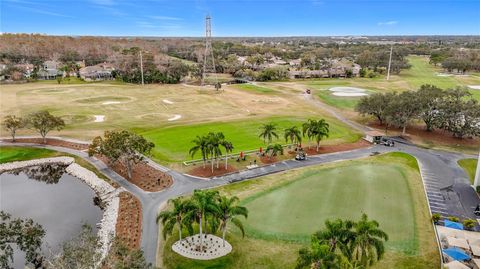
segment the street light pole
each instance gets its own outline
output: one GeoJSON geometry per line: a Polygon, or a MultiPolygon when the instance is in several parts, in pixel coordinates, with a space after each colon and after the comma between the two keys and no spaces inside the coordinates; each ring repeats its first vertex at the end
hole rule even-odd
{"type": "Polygon", "coordinates": [[[389,58],[388,66],[387,75],[387,80],[389,80],[390,76],[391,63],[392,59],[393,49],[393,45],[391,45],[390,53],[389,58]]]}
{"type": "Polygon", "coordinates": [[[140,64],[141,74],[141,78],[142,86],[144,85],[144,81],[143,66],[143,59],[142,50],[140,50],[140,64]]]}
{"type": "Polygon", "coordinates": [[[479,158],[477,160],[476,175],[475,173],[474,187],[477,188],[475,187],[479,186],[480,182],[479,183],[480,179],[480,151],[479,154],[479,158]]]}

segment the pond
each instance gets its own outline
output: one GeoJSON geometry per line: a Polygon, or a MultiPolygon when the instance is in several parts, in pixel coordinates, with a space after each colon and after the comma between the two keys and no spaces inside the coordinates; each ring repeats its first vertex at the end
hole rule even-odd
{"type": "MultiPolygon", "coordinates": [[[[89,224],[97,233],[97,225],[101,220],[103,212],[99,207],[94,205],[95,192],[87,185],[80,180],[66,173],[65,166],[51,164],[31,167],[10,171],[0,175],[0,209],[11,214],[13,218],[31,218],[36,222],[42,225],[46,232],[43,242],[43,251],[46,256],[52,251],[57,252],[63,243],[79,233],[83,224],[89,224]]],[[[24,254],[19,251],[15,251],[13,268],[24,268],[24,254]]]]}

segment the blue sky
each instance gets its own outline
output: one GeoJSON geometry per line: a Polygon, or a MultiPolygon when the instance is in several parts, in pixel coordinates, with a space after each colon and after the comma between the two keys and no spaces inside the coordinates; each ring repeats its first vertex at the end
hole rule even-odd
{"type": "Polygon", "coordinates": [[[204,32],[204,16],[209,13],[212,17],[213,36],[300,36],[311,35],[315,36],[344,35],[420,35],[451,34],[458,35],[469,34],[480,35],[480,0],[399,0],[393,1],[371,0],[252,0],[110,0],[0,0],[0,31],[12,33],[39,33],[57,35],[97,35],[120,36],[202,36],[204,32]]]}

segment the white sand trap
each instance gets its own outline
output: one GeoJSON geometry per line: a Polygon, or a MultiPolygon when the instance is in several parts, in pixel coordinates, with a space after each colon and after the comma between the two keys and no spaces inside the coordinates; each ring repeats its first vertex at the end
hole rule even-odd
{"type": "Polygon", "coordinates": [[[201,235],[197,234],[192,236],[185,238],[180,241],[175,242],[172,246],[172,250],[180,255],[191,259],[202,260],[209,260],[218,258],[224,256],[228,254],[232,251],[232,246],[226,240],[224,246],[223,239],[214,235],[209,234],[205,235],[204,233],[203,245],[204,251],[200,251],[200,236],[201,235]]]}
{"type": "Polygon", "coordinates": [[[332,95],[344,97],[355,97],[364,96],[368,95],[365,89],[358,88],[352,87],[333,87],[328,90],[332,92],[332,95]]]}
{"type": "Polygon", "coordinates": [[[105,118],[105,115],[94,115],[95,119],[94,122],[104,122],[105,118]]]}
{"type": "Polygon", "coordinates": [[[163,99],[163,102],[167,104],[173,104],[175,103],[167,99],[163,99]]]}
{"type": "Polygon", "coordinates": [[[103,102],[102,105],[106,105],[117,104],[123,103],[119,101],[105,101],[107,102],[103,102]]]}
{"type": "Polygon", "coordinates": [[[480,85],[468,85],[469,88],[472,89],[476,90],[480,90],[480,85]]]}
{"type": "Polygon", "coordinates": [[[447,77],[452,76],[452,74],[440,73],[436,73],[436,76],[441,77],[447,77]]]}
{"type": "Polygon", "coordinates": [[[168,121],[174,121],[179,119],[183,116],[176,114],[178,115],[174,115],[174,117],[168,119],[168,121]]]}

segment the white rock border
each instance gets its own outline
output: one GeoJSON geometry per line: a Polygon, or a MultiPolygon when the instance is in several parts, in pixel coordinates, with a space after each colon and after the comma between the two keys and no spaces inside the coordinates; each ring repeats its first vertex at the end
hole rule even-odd
{"type": "Polygon", "coordinates": [[[210,260],[222,257],[228,254],[232,251],[232,247],[229,242],[225,241],[225,246],[223,246],[223,239],[217,236],[210,234],[203,234],[204,238],[203,243],[206,248],[206,252],[201,252],[190,249],[200,243],[200,234],[195,234],[195,235],[187,237],[181,240],[175,242],[172,246],[172,250],[178,254],[184,257],[197,260],[210,260]]]}
{"type": "Polygon", "coordinates": [[[56,157],[54,158],[47,158],[24,161],[19,161],[0,164],[0,174],[12,170],[33,166],[47,164],[60,164],[67,165],[66,172],[71,175],[81,180],[94,190],[95,192],[102,200],[106,204],[98,232],[102,246],[98,251],[101,253],[102,261],[107,255],[111,244],[111,240],[115,235],[115,230],[119,207],[120,199],[118,195],[123,191],[123,188],[116,189],[105,181],[97,177],[97,175],[91,171],[75,163],[74,157],[56,157]]]}

